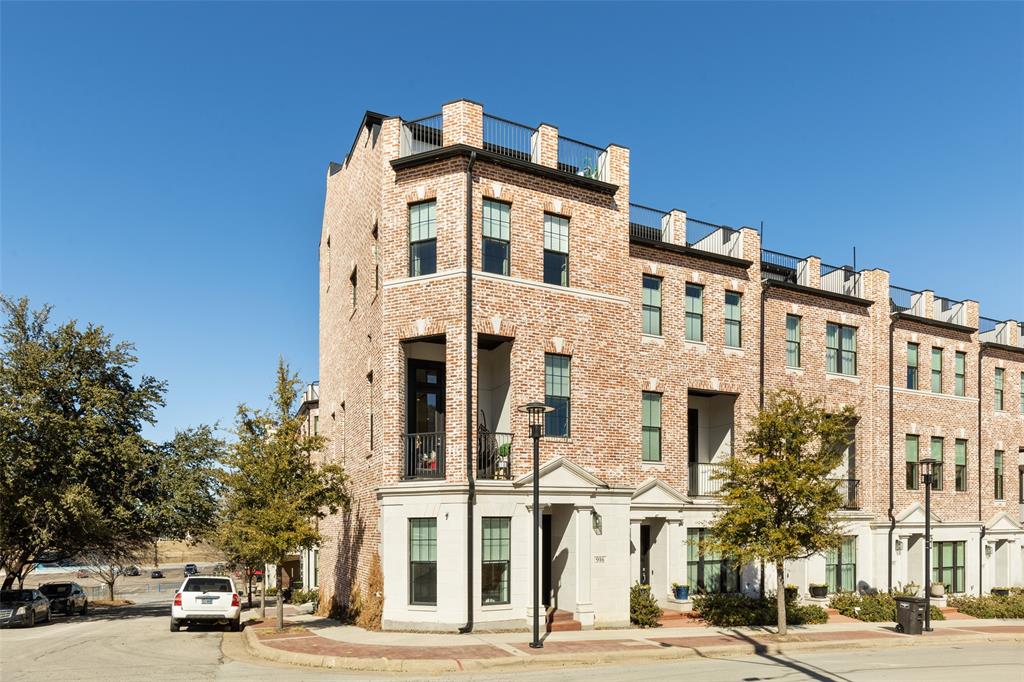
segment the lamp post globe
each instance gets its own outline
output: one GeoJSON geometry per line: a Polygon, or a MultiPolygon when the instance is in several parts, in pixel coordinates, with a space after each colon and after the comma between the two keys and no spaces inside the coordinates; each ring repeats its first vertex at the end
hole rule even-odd
{"type": "Polygon", "coordinates": [[[530,648],[542,648],[543,644],[540,639],[539,628],[540,594],[540,537],[542,518],[539,495],[539,444],[547,413],[554,412],[554,408],[541,402],[532,402],[517,407],[518,411],[527,414],[531,437],[533,441],[533,512],[534,516],[533,533],[533,639],[530,643],[530,648]]]}

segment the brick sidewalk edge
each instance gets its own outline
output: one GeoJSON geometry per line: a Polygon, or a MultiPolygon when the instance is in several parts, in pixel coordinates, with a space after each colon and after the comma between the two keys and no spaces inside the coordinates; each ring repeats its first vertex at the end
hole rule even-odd
{"type": "Polygon", "coordinates": [[[261,642],[254,628],[245,628],[242,635],[247,649],[254,657],[298,666],[380,672],[436,673],[490,670],[508,668],[569,667],[632,662],[676,660],[699,656],[704,657],[726,657],[758,654],[777,655],[832,649],[839,645],[847,649],[865,649],[916,646],[941,646],[953,643],[988,641],[995,642],[1024,641],[1024,633],[983,633],[945,636],[933,639],[904,638],[880,639],[841,639],[813,642],[761,642],[757,644],[736,644],[699,647],[676,647],[638,651],[616,651],[601,653],[545,654],[483,659],[401,659],[338,657],[287,651],[271,647],[261,642]]]}

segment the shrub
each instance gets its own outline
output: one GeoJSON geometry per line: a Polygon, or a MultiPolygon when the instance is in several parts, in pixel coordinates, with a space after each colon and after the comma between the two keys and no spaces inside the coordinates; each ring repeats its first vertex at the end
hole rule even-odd
{"type": "Polygon", "coordinates": [[[630,621],[642,628],[659,627],[662,610],[651,593],[650,586],[637,582],[632,587],[630,593],[630,621]]]}
{"type": "Polygon", "coordinates": [[[956,608],[962,613],[978,618],[1024,618],[1024,591],[1018,590],[1008,596],[1000,597],[992,595],[986,596],[956,596],[949,599],[949,605],[956,608]]]}
{"type": "Polygon", "coordinates": [[[265,591],[266,596],[270,597],[275,596],[276,596],[278,591],[277,587],[267,587],[265,591]]]}
{"type": "MultiPolygon", "coordinates": [[[[855,593],[841,593],[834,595],[830,601],[830,606],[842,615],[867,622],[896,622],[896,596],[906,596],[894,590],[893,594],[881,592],[862,596],[855,593]]],[[[931,608],[931,620],[945,620],[944,616],[934,604],[931,608]]]]}
{"type": "Polygon", "coordinates": [[[312,602],[317,602],[319,597],[319,591],[316,589],[304,590],[296,590],[292,593],[291,602],[294,604],[302,604],[312,602]]]}
{"type": "Polygon", "coordinates": [[[384,594],[384,584],[381,564],[379,555],[375,553],[372,557],[370,569],[366,587],[366,598],[360,601],[356,624],[364,629],[376,631],[380,630],[383,610],[384,594]]]}
{"type": "MultiPolygon", "coordinates": [[[[762,598],[752,598],[739,594],[699,594],[694,597],[693,608],[707,624],[718,627],[761,626],[777,624],[778,620],[776,599],[774,593],[762,598]]],[[[797,603],[795,594],[787,593],[786,616],[787,624],[796,625],[827,622],[827,612],[817,605],[802,605],[797,603]]]]}

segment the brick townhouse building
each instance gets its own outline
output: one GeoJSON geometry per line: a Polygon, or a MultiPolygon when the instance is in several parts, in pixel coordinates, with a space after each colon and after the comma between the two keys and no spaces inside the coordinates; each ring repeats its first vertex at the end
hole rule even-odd
{"type": "Polygon", "coordinates": [[[597,147],[563,136],[553,125],[526,126],[486,114],[480,104],[462,100],[443,105],[441,113],[415,121],[367,112],[344,163],[329,166],[320,252],[320,432],[330,439],[322,456],[343,464],[351,478],[352,511],[325,520],[319,567],[324,602],[346,605],[354,587],[364,586],[374,553],[380,555],[384,578],[384,628],[429,630],[522,627],[531,614],[531,446],[526,418],[515,406],[539,399],[553,406],[541,444],[542,599],[584,627],[627,624],[631,583],[647,582],[665,609],[686,609],[671,597],[670,584],[752,594],[775,585],[754,566],[735,567],[702,549],[700,540],[718,507],[716,469],[739,449],[766,392],[787,388],[857,411],[853,443],[835,477],[846,502],[842,515],[848,538],[834,551],[791,565],[787,579],[807,595],[809,583],[827,583],[831,591],[924,582],[923,501],[917,463],[930,454],[942,459],[941,482],[933,494],[934,574],[951,592],[984,593],[994,586],[1024,584],[1024,550],[1019,474],[1024,440],[1024,340],[1019,322],[984,319],[977,304],[894,287],[886,270],[829,266],[813,256],[793,256],[763,249],[758,231],[698,221],[681,210],[662,211],[631,204],[630,151],[616,144],[597,147]]]}

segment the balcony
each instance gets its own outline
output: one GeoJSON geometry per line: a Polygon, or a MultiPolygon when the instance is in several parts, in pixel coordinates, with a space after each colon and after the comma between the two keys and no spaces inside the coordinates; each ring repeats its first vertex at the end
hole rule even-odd
{"type": "Polygon", "coordinates": [[[862,288],[861,273],[848,266],[834,266],[821,263],[820,268],[820,288],[824,291],[855,297],[862,297],[862,288]]]}
{"type": "Polygon", "coordinates": [[[477,478],[484,480],[511,480],[512,474],[512,448],[513,434],[509,433],[491,432],[481,429],[478,435],[477,478]]]}
{"type": "Polygon", "coordinates": [[[637,204],[630,203],[629,208],[629,215],[630,237],[655,241],[666,241],[665,233],[669,217],[669,213],[637,204]]]}
{"type": "Polygon", "coordinates": [[[793,284],[798,283],[798,268],[802,259],[786,254],[761,248],[761,266],[762,276],[769,280],[793,284]]]}
{"type": "Polygon", "coordinates": [[[688,247],[710,253],[737,258],[742,258],[742,247],[739,231],[723,225],[719,225],[688,217],[686,221],[686,239],[688,247]]]}
{"type": "Polygon", "coordinates": [[[539,163],[539,139],[536,129],[506,119],[484,114],[483,119],[483,148],[488,151],[519,160],[539,163]]]}
{"type": "Polygon", "coordinates": [[[404,157],[443,147],[443,124],[441,113],[411,121],[402,123],[400,155],[404,157]]]}
{"type": "Polygon", "coordinates": [[[432,433],[412,433],[403,435],[404,447],[404,471],[403,478],[408,479],[445,479],[445,473],[444,432],[434,432],[432,433]]]}
{"type": "Polygon", "coordinates": [[[839,478],[841,479],[834,479],[837,485],[837,491],[841,494],[843,501],[842,508],[848,510],[856,510],[861,508],[859,497],[859,479],[839,478]]]}
{"type": "Polygon", "coordinates": [[[716,496],[720,494],[724,480],[717,477],[725,473],[725,465],[717,463],[697,462],[689,462],[689,496],[716,496]]]}

